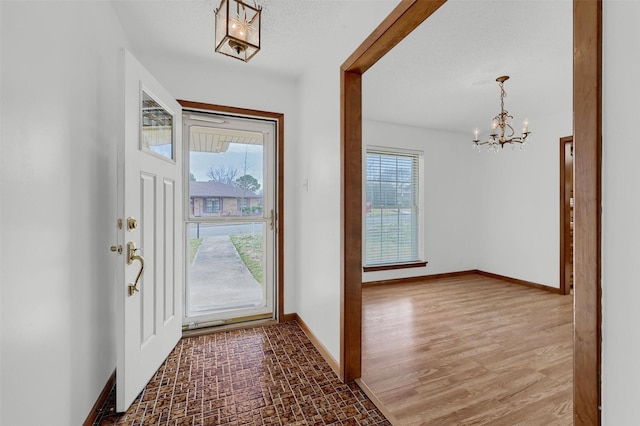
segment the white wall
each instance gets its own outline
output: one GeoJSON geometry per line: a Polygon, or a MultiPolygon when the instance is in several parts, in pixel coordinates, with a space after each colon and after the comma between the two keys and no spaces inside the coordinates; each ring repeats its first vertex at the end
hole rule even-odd
{"type": "Polygon", "coordinates": [[[638,280],[640,273],[640,168],[638,164],[640,157],[640,145],[636,136],[640,114],[640,82],[638,78],[640,55],[637,44],[640,39],[640,2],[604,0],[603,9],[603,209],[602,248],[602,307],[603,311],[602,378],[602,417],[604,426],[618,426],[637,425],[640,418],[639,390],[640,376],[640,311],[639,307],[640,287],[638,280]]]}
{"type": "Polygon", "coordinates": [[[285,125],[284,168],[284,276],[285,282],[284,313],[296,312],[295,299],[294,271],[296,262],[295,234],[297,215],[295,210],[296,174],[296,157],[299,143],[299,85],[297,80],[267,73],[251,68],[250,63],[246,64],[230,57],[223,66],[219,61],[186,59],[173,56],[155,55],[149,52],[133,52],[136,56],[170,93],[178,99],[273,112],[284,114],[285,125]]]}
{"type": "Polygon", "coordinates": [[[114,258],[108,247],[115,242],[115,150],[117,107],[117,50],[127,42],[109,2],[2,2],[1,29],[2,69],[2,198],[1,245],[2,255],[1,355],[2,425],[77,425],[83,422],[115,367],[114,314],[114,258]]]}
{"type": "Polygon", "coordinates": [[[296,161],[298,165],[298,177],[295,187],[298,221],[296,236],[297,263],[295,280],[297,288],[296,299],[297,312],[335,359],[339,361],[340,349],[340,208],[340,161],[339,100],[340,93],[339,64],[329,63],[313,70],[305,75],[301,83],[301,142],[296,161]]]}
{"type": "Polygon", "coordinates": [[[474,153],[481,168],[478,176],[480,199],[474,226],[481,242],[478,269],[488,272],[558,288],[559,282],[559,138],[572,135],[572,113],[571,96],[557,98],[550,107],[555,113],[546,117],[537,117],[530,127],[533,133],[522,152],[505,148],[499,153],[474,153]]]}
{"type": "Polygon", "coordinates": [[[365,120],[363,126],[363,144],[425,150],[425,254],[429,264],[424,268],[403,269],[362,274],[364,282],[476,269],[559,288],[559,137],[572,135],[571,100],[569,96],[554,103],[555,114],[545,117],[536,117],[536,125],[530,141],[522,152],[505,148],[497,154],[483,152],[478,153],[471,149],[471,136],[365,120]]]}
{"type": "Polygon", "coordinates": [[[428,275],[476,269],[478,265],[478,249],[479,245],[476,216],[480,199],[478,193],[478,181],[473,177],[478,175],[481,164],[473,154],[469,135],[452,133],[369,120],[363,120],[363,153],[368,145],[424,151],[424,177],[422,185],[424,189],[423,230],[425,259],[429,262],[427,267],[363,273],[363,282],[428,275]]]}
{"type": "Polygon", "coordinates": [[[316,59],[300,80],[300,140],[296,160],[297,174],[294,178],[295,209],[297,216],[295,237],[296,263],[295,267],[296,311],[334,358],[339,362],[340,348],[340,284],[341,280],[340,235],[341,194],[340,165],[340,66],[390,12],[396,5],[396,1],[369,2],[365,15],[359,16],[360,6],[352,2],[345,2],[339,7],[343,10],[336,16],[335,31],[340,31],[343,42],[328,49],[319,48],[315,51],[316,59]]]}

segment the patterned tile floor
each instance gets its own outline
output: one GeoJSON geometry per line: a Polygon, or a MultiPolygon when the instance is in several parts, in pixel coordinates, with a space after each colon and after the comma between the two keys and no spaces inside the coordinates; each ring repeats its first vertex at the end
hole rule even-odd
{"type": "Polygon", "coordinates": [[[296,323],[290,322],[277,325],[220,333],[182,339],[126,413],[119,415],[115,413],[115,388],[112,392],[93,425],[329,425],[391,425],[354,382],[348,385],[342,384],[332,370],[296,323]]]}

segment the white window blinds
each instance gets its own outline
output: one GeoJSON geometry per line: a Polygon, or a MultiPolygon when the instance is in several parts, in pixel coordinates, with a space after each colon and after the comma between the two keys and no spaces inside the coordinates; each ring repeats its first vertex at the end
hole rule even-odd
{"type": "Polygon", "coordinates": [[[374,149],[368,149],[366,157],[365,198],[365,215],[364,219],[365,237],[365,266],[371,266],[420,261],[422,241],[420,229],[420,153],[398,152],[374,149]]]}

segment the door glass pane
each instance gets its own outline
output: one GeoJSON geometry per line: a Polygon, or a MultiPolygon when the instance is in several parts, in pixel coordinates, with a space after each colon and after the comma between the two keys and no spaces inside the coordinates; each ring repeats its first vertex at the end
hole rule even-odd
{"type": "Polygon", "coordinates": [[[167,111],[143,90],[142,107],[142,117],[141,146],[142,150],[146,150],[154,152],[169,159],[173,159],[173,115],[167,111]]]}
{"type": "Polygon", "coordinates": [[[186,223],[191,257],[187,266],[184,325],[192,328],[274,316],[275,228],[272,213],[274,208],[275,126],[272,122],[247,118],[185,111],[183,134],[188,143],[185,157],[188,161],[189,176],[185,200],[188,210],[186,223]]]}
{"type": "Polygon", "coordinates": [[[188,316],[206,312],[256,308],[266,306],[266,296],[264,274],[265,269],[264,252],[265,222],[215,223],[198,222],[188,224],[188,234],[190,250],[190,278],[188,282],[188,316]]]}
{"type": "Polygon", "coordinates": [[[202,126],[190,126],[189,132],[190,150],[190,183],[189,187],[190,205],[190,218],[220,218],[261,216],[263,212],[263,154],[264,134],[259,132],[226,129],[202,126]]]}

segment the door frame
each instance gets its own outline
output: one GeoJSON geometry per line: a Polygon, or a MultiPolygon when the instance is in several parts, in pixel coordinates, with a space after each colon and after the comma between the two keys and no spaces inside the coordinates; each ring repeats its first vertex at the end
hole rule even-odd
{"type": "MultiPolygon", "coordinates": [[[[601,244],[602,86],[602,0],[573,0],[573,126],[575,165],[574,210],[575,260],[574,279],[578,284],[574,297],[574,397],[573,401],[574,425],[599,425],[601,421],[600,403],[601,399],[600,373],[601,365],[601,244]]],[[[436,11],[447,0],[403,0],[341,66],[341,206],[341,319],[340,372],[342,380],[349,382],[361,377],[362,283],[362,75],[405,37],[436,11]]]]}
{"type": "MultiPolygon", "coordinates": [[[[566,145],[573,142],[573,136],[569,136],[560,138],[559,151],[559,164],[560,170],[559,177],[559,195],[560,239],[560,276],[559,284],[560,294],[566,295],[570,294],[571,286],[567,285],[571,271],[567,271],[567,249],[571,244],[570,240],[571,236],[570,232],[570,221],[567,216],[567,210],[570,209],[570,191],[567,187],[566,145]]],[[[572,169],[575,163],[572,158],[572,169]]],[[[575,173],[572,170],[572,175],[575,173]]]]}
{"type": "Polygon", "coordinates": [[[183,100],[177,100],[183,109],[189,109],[200,110],[210,112],[230,114],[252,118],[270,119],[276,122],[276,130],[277,134],[276,147],[276,208],[275,217],[277,233],[276,234],[276,272],[275,276],[276,284],[276,291],[275,298],[277,321],[284,322],[284,190],[284,114],[257,110],[226,106],[183,100]]]}

